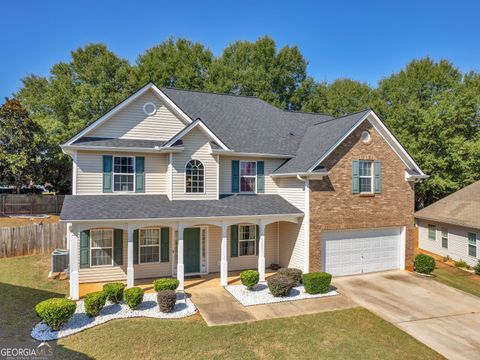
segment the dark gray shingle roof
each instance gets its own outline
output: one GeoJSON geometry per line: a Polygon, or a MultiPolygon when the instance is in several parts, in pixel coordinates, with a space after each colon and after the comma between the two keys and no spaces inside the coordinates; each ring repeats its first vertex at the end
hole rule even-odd
{"type": "Polygon", "coordinates": [[[91,137],[82,137],[72,144],[78,146],[87,146],[110,147],[128,147],[145,148],[152,149],[156,146],[161,146],[166,142],[162,141],[152,140],[130,139],[109,138],[91,137]]]}
{"type": "Polygon", "coordinates": [[[434,203],[415,213],[416,218],[469,227],[477,229],[480,229],[480,180],[434,203]]]}
{"type": "Polygon", "coordinates": [[[319,122],[331,119],[331,116],[320,114],[285,111],[277,108],[258,98],[254,97],[239,96],[166,88],[162,88],[163,92],[192,119],[200,118],[230,149],[241,152],[279,154],[294,155],[305,133],[309,127],[319,122]]]}
{"type": "Polygon", "coordinates": [[[355,113],[342,117],[321,122],[308,128],[308,129],[298,147],[295,157],[287,161],[274,172],[278,174],[305,172],[319,159],[339,140],[362,118],[371,110],[365,110],[360,112],[355,113]]]}
{"type": "Polygon", "coordinates": [[[84,220],[129,219],[149,219],[215,217],[230,216],[248,216],[293,214],[304,215],[301,211],[279,195],[231,195],[218,200],[180,200],[170,201],[166,195],[70,195],[65,197],[60,218],[67,221],[84,220]]]}

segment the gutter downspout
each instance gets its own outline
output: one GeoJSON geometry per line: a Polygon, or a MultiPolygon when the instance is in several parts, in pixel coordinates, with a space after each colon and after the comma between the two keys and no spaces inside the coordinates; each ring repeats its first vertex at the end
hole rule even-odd
{"type": "Polygon", "coordinates": [[[303,220],[305,223],[305,232],[304,237],[305,241],[304,260],[304,273],[308,273],[309,271],[310,239],[310,183],[308,179],[304,178],[297,174],[297,179],[304,182],[305,186],[304,199],[304,208],[305,215],[303,220]]]}

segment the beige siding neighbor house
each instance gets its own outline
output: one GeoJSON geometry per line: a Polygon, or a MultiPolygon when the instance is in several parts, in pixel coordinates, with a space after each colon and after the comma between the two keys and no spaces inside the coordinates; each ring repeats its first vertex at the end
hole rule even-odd
{"type": "Polygon", "coordinates": [[[130,288],[139,279],[177,276],[182,290],[185,276],[218,273],[220,285],[226,285],[228,272],[246,269],[258,269],[261,281],[265,281],[265,269],[273,265],[299,268],[305,272],[322,270],[331,272],[333,276],[391,269],[401,269],[411,266],[414,182],[426,177],[371,109],[337,118],[324,115],[280,110],[257,98],[155,87],[151,82],[61,146],[63,151],[73,159],[73,192],[65,200],[60,220],[69,224],[70,297],[79,298],[79,283],[125,281],[130,288]],[[376,257],[375,265],[367,259],[376,257]],[[384,218],[383,213],[394,214],[384,218]]]}

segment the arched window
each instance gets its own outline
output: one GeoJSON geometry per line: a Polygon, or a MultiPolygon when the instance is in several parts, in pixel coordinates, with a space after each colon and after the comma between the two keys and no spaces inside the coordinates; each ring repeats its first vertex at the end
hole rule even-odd
{"type": "Polygon", "coordinates": [[[185,185],[187,193],[204,193],[204,167],[202,163],[198,160],[192,160],[187,163],[186,168],[186,176],[185,181],[186,181],[185,185]]]}

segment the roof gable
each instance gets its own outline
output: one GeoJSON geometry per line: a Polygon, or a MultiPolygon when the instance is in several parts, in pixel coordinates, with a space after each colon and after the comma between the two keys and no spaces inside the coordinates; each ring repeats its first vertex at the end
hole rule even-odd
{"type": "Polygon", "coordinates": [[[164,147],[172,147],[180,140],[190,133],[194,129],[199,129],[206,137],[214,142],[222,149],[229,150],[229,149],[200,119],[196,119],[195,121],[191,123],[176,134],[164,144],[164,147]]]}

